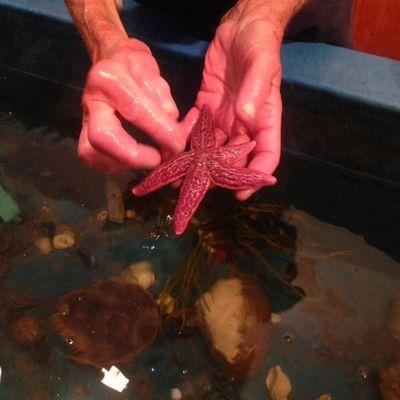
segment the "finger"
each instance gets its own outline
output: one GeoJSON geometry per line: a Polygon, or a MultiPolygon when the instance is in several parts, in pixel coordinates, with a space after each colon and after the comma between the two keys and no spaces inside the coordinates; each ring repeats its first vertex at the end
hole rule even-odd
{"type": "MultiPolygon", "coordinates": [[[[185,132],[187,132],[187,136],[189,139],[189,135],[194,125],[198,118],[199,112],[199,110],[195,107],[193,107],[186,115],[184,119],[180,122],[185,132]]],[[[177,189],[181,187],[183,181],[184,180],[180,179],[177,181],[172,183],[171,186],[172,188],[177,189]]]]}
{"type": "Polygon", "coordinates": [[[154,102],[157,105],[168,115],[176,121],[179,117],[179,112],[171,93],[171,89],[166,80],[161,77],[159,68],[157,63],[150,52],[147,58],[142,57],[142,62],[147,59],[147,63],[143,64],[136,61],[136,57],[129,55],[130,62],[128,63],[129,69],[133,77],[137,76],[142,78],[137,81],[139,86],[154,102]],[[152,75],[148,73],[152,71],[152,75]]]}
{"type": "Polygon", "coordinates": [[[268,154],[268,162],[264,162],[264,168],[268,174],[272,174],[276,168],[279,162],[281,149],[281,131],[282,109],[282,101],[279,87],[274,86],[271,91],[269,99],[261,108],[260,116],[259,120],[256,120],[255,127],[256,133],[253,137],[256,142],[255,155],[259,153],[264,153],[268,154]]]}
{"type": "MultiPolygon", "coordinates": [[[[250,169],[265,172],[264,165],[270,161],[270,158],[271,154],[267,152],[262,152],[264,153],[258,153],[249,164],[247,168],[250,169]]],[[[260,188],[251,188],[253,189],[238,190],[235,194],[236,199],[240,201],[242,201],[246,200],[260,188]]],[[[271,185],[274,185],[276,183],[276,179],[274,176],[275,182],[271,182],[271,185]]]]}
{"type": "Polygon", "coordinates": [[[154,168],[160,163],[161,159],[159,152],[151,146],[141,144],[136,142],[123,128],[120,121],[116,116],[113,109],[107,104],[99,101],[91,101],[87,102],[88,114],[88,138],[89,142],[96,150],[133,168],[154,168]]]}
{"type": "Polygon", "coordinates": [[[196,107],[192,107],[181,122],[179,123],[181,124],[184,131],[189,135],[199,116],[200,110],[200,109],[196,107]]]}
{"type": "Polygon", "coordinates": [[[166,81],[160,76],[158,76],[155,82],[151,82],[144,79],[140,81],[141,86],[142,90],[147,91],[149,95],[155,104],[159,106],[164,112],[174,120],[178,120],[179,116],[179,111],[177,106],[172,96],[170,87],[166,81]]]}
{"type": "Polygon", "coordinates": [[[266,57],[261,57],[251,64],[245,74],[244,79],[241,85],[235,106],[235,113],[241,122],[247,125],[252,123],[257,112],[263,102],[269,97],[271,90],[274,85],[279,87],[281,78],[279,59],[275,63],[265,56],[266,57]]]}
{"type": "MultiPolygon", "coordinates": [[[[257,144],[253,153],[253,157],[248,165],[248,168],[257,170],[272,175],[276,168],[279,162],[281,150],[281,125],[282,105],[279,88],[275,87],[271,93],[270,98],[270,104],[263,106],[269,109],[262,112],[265,116],[269,116],[267,124],[256,134],[254,138],[257,144]]],[[[256,190],[254,189],[236,191],[236,198],[239,200],[247,200],[256,190]]]]}
{"type": "MultiPolygon", "coordinates": [[[[118,77],[113,74],[103,75],[95,85],[100,86],[106,94],[105,101],[121,114],[124,119],[150,136],[160,146],[171,150],[174,155],[184,150],[186,139],[185,133],[177,121],[161,109],[141,87],[127,74],[119,74],[118,77]]],[[[100,100],[89,94],[84,97],[84,101],[93,100],[100,100]]]]}
{"type": "Polygon", "coordinates": [[[99,152],[92,147],[89,142],[88,137],[88,124],[86,119],[84,118],[78,144],[78,154],[81,160],[91,167],[100,170],[107,172],[114,172],[130,168],[129,166],[119,162],[106,155],[99,152]]]}

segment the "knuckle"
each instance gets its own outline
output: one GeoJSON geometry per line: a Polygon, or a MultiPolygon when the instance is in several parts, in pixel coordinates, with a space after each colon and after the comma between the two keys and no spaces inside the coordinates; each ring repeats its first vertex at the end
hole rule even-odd
{"type": "Polygon", "coordinates": [[[166,81],[166,80],[161,77],[160,77],[158,81],[158,84],[160,91],[168,93],[170,93],[170,87],[166,81]]]}
{"type": "Polygon", "coordinates": [[[90,68],[88,75],[87,84],[95,84],[108,79],[113,76],[116,68],[116,62],[108,59],[99,61],[94,65],[90,68]]]}

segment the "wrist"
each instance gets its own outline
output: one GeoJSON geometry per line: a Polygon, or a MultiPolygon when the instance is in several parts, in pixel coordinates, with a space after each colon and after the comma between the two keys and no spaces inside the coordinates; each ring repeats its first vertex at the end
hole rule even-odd
{"type": "Polygon", "coordinates": [[[99,4],[96,2],[87,2],[84,7],[83,12],[83,19],[87,34],[84,38],[93,62],[109,57],[117,51],[127,43],[129,39],[119,17],[118,13],[117,4],[115,0],[111,3],[107,2],[107,6],[105,8],[104,4],[99,4]]]}
{"type": "Polygon", "coordinates": [[[239,0],[236,4],[227,14],[224,18],[228,18],[236,21],[242,24],[247,24],[252,22],[261,20],[266,24],[277,39],[282,40],[286,27],[291,18],[297,13],[306,2],[308,0],[239,0]]]}
{"type": "Polygon", "coordinates": [[[120,48],[128,39],[128,37],[120,19],[118,11],[118,3],[114,0],[65,0],[70,13],[83,39],[93,62],[97,61],[103,58],[107,58],[120,48]]]}

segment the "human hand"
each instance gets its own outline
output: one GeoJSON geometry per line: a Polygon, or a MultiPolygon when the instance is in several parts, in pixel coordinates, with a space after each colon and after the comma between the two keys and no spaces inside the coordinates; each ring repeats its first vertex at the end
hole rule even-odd
{"type": "MultiPolygon", "coordinates": [[[[248,168],[272,174],[279,163],[281,145],[280,141],[282,105],[280,92],[281,74],[280,49],[284,26],[282,19],[271,20],[271,13],[266,13],[264,18],[262,6],[253,8],[247,7],[246,0],[241,2],[225,15],[207,52],[206,57],[202,85],[198,95],[195,108],[191,110],[186,118],[189,122],[197,118],[198,111],[205,103],[211,108],[215,117],[218,141],[223,144],[226,140],[231,144],[238,144],[252,140],[256,140],[256,146],[248,161],[244,160],[248,168]]],[[[258,189],[250,189],[236,191],[237,200],[245,200],[258,189]]]]}
{"type": "Polygon", "coordinates": [[[134,39],[122,39],[102,58],[96,60],[89,73],[83,96],[83,122],[78,148],[79,156],[90,166],[107,171],[114,171],[132,168],[153,168],[159,164],[162,158],[168,158],[184,150],[186,144],[187,132],[183,124],[178,124],[178,110],[167,83],[160,75],[159,68],[148,47],[141,41],[134,39]],[[139,143],[123,129],[120,117],[145,133],[160,147],[160,151],[152,146],[139,143]]]}

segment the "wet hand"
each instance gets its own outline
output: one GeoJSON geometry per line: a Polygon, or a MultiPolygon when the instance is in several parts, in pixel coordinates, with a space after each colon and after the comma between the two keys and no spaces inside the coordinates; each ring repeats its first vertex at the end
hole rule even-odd
{"type": "Polygon", "coordinates": [[[127,39],[121,41],[116,49],[101,60],[95,62],[89,73],[83,96],[83,118],[82,129],[79,141],[78,152],[80,156],[87,164],[101,170],[112,171],[134,168],[153,168],[160,163],[161,159],[168,158],[184,150],[186,144],[187,130],[183,128],[184,124],[178,125],[178,109],[171,95],[170,89],[167,83],[160,75],[159,68],[148,47],[143,43],[135,39],[127,39]],[[122,127],[121,118],[147,134],[158,147],[139,143],[122,127]]]}
{"type": "MultiPolygon", "coordinates": [[[[234,7],[223,19],[209,48],[206,55],[202,86],[198,94],[195,108],[191,110],[186,119],[188,124],[197,117],[198,111],[203,104],[208,104],[214,113],[217,132],[220,143],[227,142],[236,144],[256,140],[256,147],[245,164],[250,168],[269,174],[273,173],[279,163],[281,144],[281,121],[282,107],[280,91],[281,75],[280,48],[282,37],[278,27],[257,13],[243,13],[234,7]]],[[[256,189],[236,191],[236,198],[245,201],[256,189]]]]}

